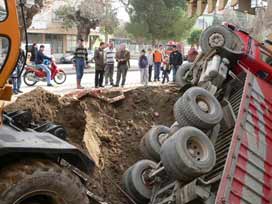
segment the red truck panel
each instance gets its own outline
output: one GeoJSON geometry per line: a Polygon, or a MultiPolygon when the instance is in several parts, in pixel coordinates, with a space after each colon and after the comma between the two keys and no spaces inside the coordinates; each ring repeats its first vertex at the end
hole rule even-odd
{"type": "Polygon", "coordinates": [[[266,82],[257,78],[248,71],[238,117],[236,123],[228,156],[217,195],[216,204],[267,204],[272,203],[272,152],[272,87],[266,82]]]}

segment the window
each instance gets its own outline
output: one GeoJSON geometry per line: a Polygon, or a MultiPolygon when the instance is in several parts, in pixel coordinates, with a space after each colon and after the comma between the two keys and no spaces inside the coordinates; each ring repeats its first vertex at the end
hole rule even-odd
{"type": "Polygon", "coordinates": [[[75,35],[67,35],[67,51],[70,52],[74,52],[77,46],[77,36],[75,35]]]}
{"type": "Polygon", "coordinates": [[[6,60],[8,56],[9,51],[9,47],[10,43],[8,39],[9,38],[3,37],[0,36],[0,72],[4,66],[6,60]]]}
{"type": "Polygon", "coordinates": [[[46,38],[45,42],[46,44],[50,44],[51,45],[51,49],[53,54],[56,53],[63,53],[63,35],[57,34],[46,34],[46,38]]]}
{"type": "Polygon", "coordinates": [[[42,34],[28,33],[28,39],[30,44],[36,43],[39,44],[43,43],[43,41],[42,34]]]}
{"type": "Polygon", "coordinates": [[[263,50],[261,50],[261,58],[263,61],[271,66],[272,66],[272,56],[265,51],[263,50]]]}
{"type": "Polygon", "coordinates": [[[0,21],[4,21],[6,19],[7,15],[6,5],[5,0],[0,0],[0,21]]]}

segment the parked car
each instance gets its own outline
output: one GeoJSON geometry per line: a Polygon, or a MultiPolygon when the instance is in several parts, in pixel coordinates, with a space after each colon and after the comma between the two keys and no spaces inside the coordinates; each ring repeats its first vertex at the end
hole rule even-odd
{"type": "MultiPolygon", "coordinates": [[[[74,54],[72,53],[65,53],[60,59],[60,63],[65,64],[69,64],[73,63],[74,54]]],[[[90,50],[88,50],[88,63],[93,63],[94,61],[94,51],[90,50]]]]}

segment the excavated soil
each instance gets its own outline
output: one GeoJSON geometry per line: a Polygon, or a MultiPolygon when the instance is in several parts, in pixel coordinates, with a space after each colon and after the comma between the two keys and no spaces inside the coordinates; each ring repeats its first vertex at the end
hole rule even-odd
{"type": "Polygon", "coordinates": [[[16,102],[8,106],[5,110],[12,111],[26,109],[30,109],[36,121],[50,120],[60,124],[66,127],[69,134],[69,141],[86,152],[88,151],[97,163],[95,174],[91,176],[90,189],[95,193],[102,197],[108,202],[114,204],[124,204],[129,202],[122,194],[114,184],[120,185],[121,178],[123,173],[126,169],[137,161],[143,158],[139,150],[139,142],[148,129],[157,124],[161,124],[169,126],[174,122],[172,107],[175,102],[180,95],[177,88],[170,86],[139,88],[125,92],[125,99],[113,104],[109,104],[96,98],[90,96],[77,100],[71,97],[60,97],[50,93],[40,88],[34,90],[19,97],[16,102]]]}

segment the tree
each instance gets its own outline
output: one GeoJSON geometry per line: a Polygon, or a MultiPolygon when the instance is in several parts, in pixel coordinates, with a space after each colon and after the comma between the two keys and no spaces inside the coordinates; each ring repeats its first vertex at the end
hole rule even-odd
{"type": "Polygon", "coordinates": [[[256,18],[255,18],[253,23],[252,24],[252,34],[259,38],[264,38],[271,34],[272,32],[272,0],[267,0],[267,6],[265,7],[256,9],[256,18]]]}
{"type": "Polygon", "coordinates": [[[115,30],[113,34],[115,37],[122,38],[129,38],[131,37],[129,33],[128,33],[126,28],[126,24],[120,24],[115,30]]]}
{"type": "Polygon", "coordinates": [[[110,0],[106,0],[105,3],[105,13],[102,17],[101,21],[100,26],[102,30],[105,34],[105,41],[108,42],[108,36],[109,34],[113,34],[117,27],[118,27],[119,23],[119,21],[117,17],[117,13],[116,9],[113,9],[112,6],[112,2],[110,0]]]}
{"type": "Polygon", "coordinates": [[[78,34],[78,39],[82,38],[87,41],[90,33],[90,29],[94,29],[98,26],[101,21],[104,10],[104,4],[99,0],[83,0],[79,2],[76,2],[72,0],[68,1],[66,5],[60,7],[56,12],[57,15],[63,20],[63,24],[66,28],[70,28],[74,26],[78,27],[77,28],[78,34]]]}
{"type": "Polygon", "coordinates": [[[202,32],[202,30],[196,29],[194,30],[190,33],[189,39],[188,37],[187,42],[191,45],[196,45],[197,47],[199,46],[199,42],[200,36],[202,32]]]}
{"type": "Polygon", "coordinates": [[[82,38],[87,41],[91,29],[95,29],[99,26],[106,35],[106,39],[109,34],[113,34],[114,30],[118,25],[118,20],[116,16],[116,11],[112,7],[110,0],[88,0],[76,1],[70,0],[67,4],[59,8],[56,13],[59,17],[63,19],[63,24],[66,28],[70,28],[76,25],[78,32],[78,38],[82,38]]]}
{"type": "Polygon", "coordinates": [[[126,6],[130,16],[131,21],[127,27],[128,32],[132,34],[135,38],[146,38],[146,40],[151,40],[153,45],[159,40],[175,39],[179,40],[182,38],[183,34],[190,30],[193,24],[194,20],[188,20],[183,9],[184,1],[172,0],[148,0],[150,1],[142,0],[122,0],[122,3],[126,6]],[[182,28],[185,27],[185,29],[182,28]]]}
{"type": "MultiPolygon", "coordinates": [[[[42,11],[42,9],[48,6],[52,3],[53,0],[36,0],[33,2],[35,3],[30,6],[26,6],[26,5],[28,2],[28,0],[26,0],[25,3],[26,3],[24,6],[24,14],[26,21],[26,26],[28,29],[31,25],[33,20],[33,17],[42,11]]],[[[18,11],[20,28],[21,38],[22,39],[24,38],[24,34],[23,21],[23,17],[21,11],[20,7],[19,9],[20,0],[17,0],[17,9],[18,11]]]]}

